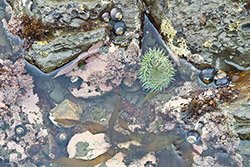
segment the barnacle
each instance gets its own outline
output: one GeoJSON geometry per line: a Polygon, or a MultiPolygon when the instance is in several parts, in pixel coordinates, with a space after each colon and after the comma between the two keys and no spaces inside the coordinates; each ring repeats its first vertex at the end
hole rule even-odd
{"type": "Polygon", "coordinates": [[[175,70],[173,65],[169,59],[165,56],[165,52],[162,50],[154,48],[155,49],[149,49],[149,51],[144,55],[140,64],[139,74],[139,78],[144,88],[154,92],[159,92],[161,91],[168,86],[173,79],[173,77],[175,74],[175,70]]]}
{"type": "Polygon", "coordinates": [[[167,36],[169,42],[172,43],[173,40],[177,32],[171,24],[171,21],[168,19],[164,19],[161,24],[160,30],[161,28],[161,33],[165,36],[167,36]]]}

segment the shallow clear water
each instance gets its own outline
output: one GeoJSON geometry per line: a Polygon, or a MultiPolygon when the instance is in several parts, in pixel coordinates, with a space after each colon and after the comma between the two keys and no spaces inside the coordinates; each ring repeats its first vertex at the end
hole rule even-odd
{"type": "MultiPolygon", "coordinates": [[[[84,81],[79,77],[70,77],[63,75],[54,79],[59,69],[48,74],[43,73],[36,67],[25,61],[25,71],[32,76],[34,87],[29,88],[35,92],[27,95],[26,89],[18,91],[24,104],[15,104],[8,106],[13,113],[3,115],[7,117],[0,120],[1,139],[0,158],[0,166],[46,166],[97,166],[104,167],[108,166],[155,167],[179,167],[200,166],[205,161],[212,162],[214,166],[238,166],[237,158],[234,151],[238,141],[232,141],[227,137],[235,137],[228,134],[226,129],[232,118],[223,118],[222,112],[213,114],[213,110],[217,109],[217,103],[212,99],[217,97],[219,105],[228,96],[235,94],[225,94],[215,90],[214,84],[204,84],[199,78],[200,71],[184,59],[179,59],[179,66],[174,58],[166,54],[175,66],[176,72],[174,79],[168,87],[159,93],[153,93],[143,89],[139,80],[134,81],[132,85],[128,86],[123,82],[112,90],[100,96],[85,99],[75,97],[72,93],[72,89],[78,89],[84,81]],[[37,122],[30,123],[31,117],[37,118],[37,122]],[[76,160],[77,157],[83,157],[84,160],[76,160]],[[221,93],[222,99],[215,96],[221,93]],[[29,111],[28,114],[22,111],[29,111]]],[[[149,48],[159,48],[168,53],[167,46],[148,17],[145,14],[141,45],[142,55],[146,53],[149,48]]],[[[22,54],[22,50],[16,49],[14,59],[22,54]]],[[[248,150],[241,149],[247,158],[249,155],[248,150]]],[[[245,147],[247,140],[241,143],[240,147],[245,147]]],[[[21,41],[16,40],[16,45],[21,45],[21,41]]],[[[19,86],[24,84],[18,79],[19,86]]],[[[3,41],[2,45],[8,45],[3,41]]]]}

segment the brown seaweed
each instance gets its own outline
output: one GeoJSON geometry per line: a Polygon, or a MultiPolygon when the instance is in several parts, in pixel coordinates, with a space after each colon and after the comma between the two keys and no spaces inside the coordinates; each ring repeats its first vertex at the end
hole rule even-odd
{"type": "Polygon", "coordinates": [[[55,160],[52,161],[52,162],[63,165],[65,167],[94,167],[94,166],[106,161],[113,157],[117,152],[118,154],[118,150],[110,148],[109,150],[95,158],[90,160],[86,160],[71,158],[62,158],[55,160]]]}
{"type": "Polygon", "coordinates": [[[113,137],[113,135],[114,127],[117,122],[119,115],[121,111],[122,103],[121,97],[119,96],[118,95],[117,100],[115,104],[114,109],[108,123],[108,129],[107,134],[109,137],[110,141],[112,145],[114,144],[113,137]]]}
{"type": "Polygon", "coordinates": [[[161,153],[158,159],[157,166],[160,167],[180,167],[181,165],[181,159],[180,157],[175,151],[171,150],[165,150],[162,152],[161,153]]]}
{"type": "MultiPolygon", "coordinates": [[[[121,108],[122,105],[120,96],[119,96],[116,101],[115,106],[110,119],[108,123],[108,130],[107,132],[107,127],[96,122],[87,121],[85,122],[78,121],[65,119],[57,120],[56,121],[60,123],[64,123],[68,125],[80,125],[85,128],[93,134],[102,133],[108,132],[106,133],[108,134],[111,144],[113,143],[113,129],[118,119],[121,108]]],[[[118,150],[111,147],[109,150],[97,157],[93,159],[89,160],[85,160],[73,158],[62,158],[55,160],[52,161],[52,162],[63,165],[63,166],[68,167],[73,167],[71,166],[78,167],[91,167],[106,161],[113,157],[115,154],[119,152],[118,150]]]]}
{"type": "Polygon", "coordinates": [[[81,126],[86,129],[93,134],[104,133],[107,131],[107,127],[97,122],[89,121],[82,122],[82,121],[67,119],[55,119],[55,121],[64,125],[69,126],[81,126]]]}
{"type": "MultiPolygon", "coordinates": [[[[180,161],[174,156],[171,157],[176,160],[168,162],[172,164],[176,163],[177,164],[182,163],[185,167],[189,167],[193,163],[192,146],[188,143],[183,140],[180,136],[174,133],[166,134],[159,134],[151,132],[143,132],[145,133],[135,131],[133,132],[129,129],[128,124],[125,120],[120,117],[120,114],[122,110],[122,100],[120,96],[118,96],[115,104],[114,109],[108,122],[108,127],[98,123],[89,121],[83,122],[79,121],[65,120],[57,120],[58,122],[63,123],[76,125],[80,125],[85,128],[89,131],[94,134],[99,133],[106,133],[109,139],[111,146],[109,150],[103,154],[91,160],[86,160],[67,158],[63,158],[52,161],[55,163],[64,165],[65,167],[70,166],[83,167],[87,166],[90,167],[99,164],[108,160],[113,157],[116,153],[121,152],[126,155],[125,159],[130,159],[138,154],[141,156],[136,158],[141,158],[148,153],[160,151],[164,150],[168,150],[173,144],[177,145],[177,149],[181,152],[180,161]],[[116,144],[126,142],[128,141],[135,141],[141,144],[139,146],[131,145],[127,149],[123,148],[118,148],[116,144]],[[130,132],[128,135],[126,135],[118,131],[114,128],[117,123],[122,128],[130,132]]],[[[169,155],[172,155],[171,149],[168,151],[169,155]]],[[[164,164],[162,159],[159,163],[163,163],[164,164]]],[[[173,155],[177,154],[175,151],[173,155]]]]}

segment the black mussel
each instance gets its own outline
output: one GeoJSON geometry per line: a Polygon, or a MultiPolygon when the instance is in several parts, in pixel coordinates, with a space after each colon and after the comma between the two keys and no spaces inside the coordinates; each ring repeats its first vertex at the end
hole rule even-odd
{"type": "Polygon", "coordinates": [[[115,34],[118,35],[123,35],[124,34],[126,30],[126,26],[125,22],[121,21],[117,21],[119,22],[115,22],[113,28],[115,34]]]}
{"type": "Polygon", "coordinates": [[[187,134],[186,138],[188,142],[192,144],[197,143],[198,140],[199,142],[200,137],[200,133],[198,131],[194,130],[191,130],[187,132],[187,134]]]}
{"type": "Polygon", "coordinates": [[[110,11],[110,15],[111,19],[112,19],[116,21],[121,20],[123,16],[121,10],[116,8],[114,8],[110,11]]]}
{"type": "Polygon", "coordinates": [[[104,12],[106,13],[103,13],[101,17],[104,22],[109,22],[110,18],[110,16],[108,12],[104,12]]]}
{"type": "Polygon", "coordinates": [[[206,68],[202,70],[201,71],[199,75],[200,80],[204,83],[207,84],[211,84],[209,83],[213,82],[214,76],[216,72],[215,68],[206,68]]]}
{"type": "Polygon", "coordinates": [[[21,125],[17,125],[14,130],[16,138],[17,137],[22,137],[26,135],[27,131],[27,129],[25,125],[19,124],[21,125]]]}
{"type": "Polygon", "coordinates": [[[58,132],[55,137],[55,140],[58,145],[66,146],[68,143],[70,139],[70,138],[69,134],[63,131],[64,132],[58,132]]]}

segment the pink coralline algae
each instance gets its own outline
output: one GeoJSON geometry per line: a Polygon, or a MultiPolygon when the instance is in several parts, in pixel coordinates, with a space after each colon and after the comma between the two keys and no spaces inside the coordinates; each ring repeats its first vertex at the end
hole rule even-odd
{"type": "MultiPolygon", "coordinates": [[[[86,64],[84,69],[78,69],[69,73],[68,76],[73,77],[79,77],[83,79],[83,83],[82,83],[80,88],[75,88],[70,91],[76,97],[81,97],[86,98],[103,95],[101,94],[111,91],[115,87],[120,85],[124,77],[129,73],[136,73],[137,64],[139,63],[140,59],[140,50],[138,44],[134,41],[132,41],[126,50],[123,48],[119,48],[115,46],[110,46],[108,53],[97,54],[85,60],[86,64]]],[[[133,78],[134,81],[137,78],[133,78]]]]}
{"type": "Polygon", "coordinates": [[[9,60],[4,60],[0,59],[0,120],[1,124],[0,139],[0,148],[5,151],[1,153],[1,158],[9,160],[11,166],[20,165],[25,165],[23,160],[30,156],[28,151],[33,145],[38,144],[46,138],[47,134],[47,130],[40,127],[43,123],[42,114],[37,104],[39,100],[38,96],[34,93],[33,88],[33,80],[31,76],[27,74],[24,68],[24,60],[18,60],[14,63],[9,60]],[[16,135],[15,131],[15,127],[19,126],[25,127],[26,132],[22,135],[16,135]]]}
{"type": "Polygon", "coordinates": [[[223,111],[218,108],[218,105],[229,102],[237,97],[237,91],[234,91],[233,88],[229,87],[217,89],[197,90],[197,85],[187,82],[182,86],[176,90],[178,95],[174,96],[166,103],[164,109],[161,111],[165,114],[167,114],[180,124],[182,124],[183,128],[189,130],[199,130],[201,142],[198,144],[193,144],[194,150],[194,160],[195,164],[194,167],[199,166],[242,166],[242,159],[240,155],[235,152],[238,146],[240,141],[233,129],[233,125],[235,121],[232,115],[224,113],[223,111]],[[208,153],[211,149],[213,152],[208,153]]]}

